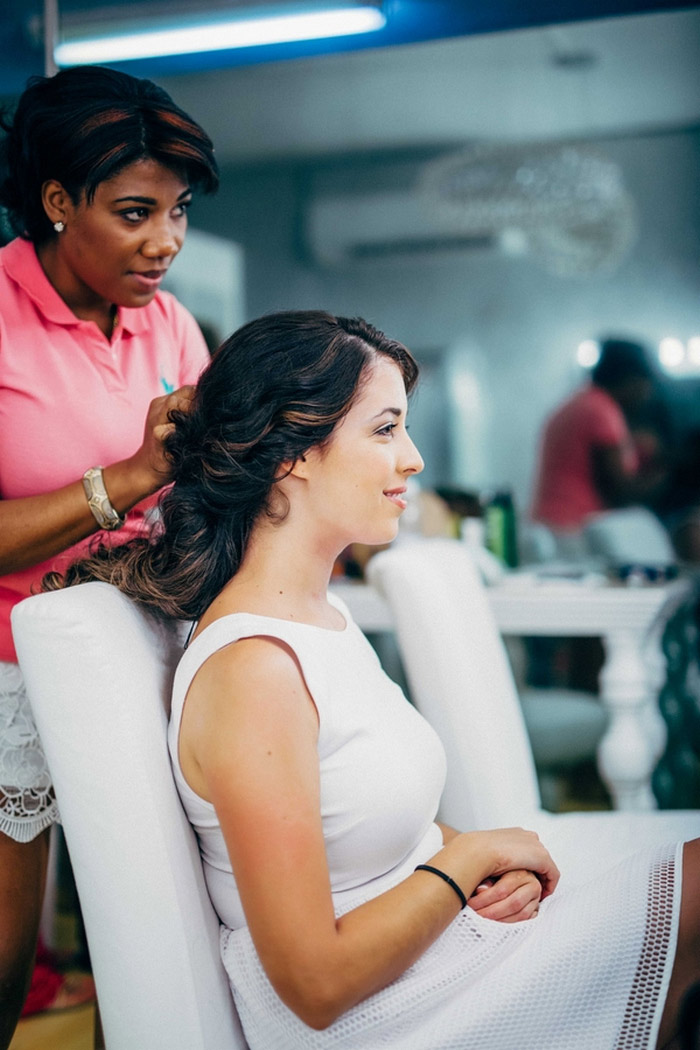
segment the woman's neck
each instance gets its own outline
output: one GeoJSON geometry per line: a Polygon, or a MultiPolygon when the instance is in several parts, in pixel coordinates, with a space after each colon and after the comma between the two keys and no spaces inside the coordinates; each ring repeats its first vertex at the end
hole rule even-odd
{"type": "Polygon", "coordinates": [[[248,545],[244,559],[236,574],[222,590],[200,621],[200,628],[208,622],[230,612],[248,612],[335,629],[343,628],[342,617],[326,598],[335,555],[329,552],[323,554],[316,544],[307,537],[304,543],[286,521],[278,525],[266,522],[255,529],[248,545]]]}
{"type": "Polygon", "coordinates": [[[106,337],[111,340],[116,325],[117,307],[77,281],[63,264],[54,239],[36,247],[38,260],[47,278],[57,293],[76,316],[82,320],[93,321],[106,337]]]}

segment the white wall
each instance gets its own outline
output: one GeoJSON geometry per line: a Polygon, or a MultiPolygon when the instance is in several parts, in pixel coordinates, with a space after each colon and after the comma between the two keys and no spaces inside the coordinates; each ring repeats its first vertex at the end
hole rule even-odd
{"type": "MultiPolygon", "coordinates": [[[[472,417],[452,420],[446,431],[471,447],[461,456],[447,453],[443,433],[430,435],[425,452],[439,458],[425,475],[430,481],[512,486],[521,506],[526,505],[530,491],[537,437],[544,415],[580,380],[573,356],[579,340],[605,332],[633,335],[654,344],[665,334],[700,335],[700,223],[700,131],[603,141],[596,144],[621,165],[626,183],[639,208],[640,235],[634,250],[615,274],[575,280],[552,276],[527,259],[507,258],[490,251],[437,257],[426,260],[381,260],[334,270],[316,269],[303,255],[303,211],[309,196],[335,187],[360,190],[410,182],[416,172],[417,155],[302,162],[226,170],[219,197],[198,202],[192,222],[240,242],[246,258],[246,316],[251,317],[271,310],[295,307],[322,307],[338,313],[364,316],[435,364],[416,415],[420,430],[442,426],[445,414],[441,399],[441,381],[477,365],[483,422],[477,425],[472,417]]],[[[465,383],[456,392],[452,384],[452,408],[465,402],[465,383]]]]}

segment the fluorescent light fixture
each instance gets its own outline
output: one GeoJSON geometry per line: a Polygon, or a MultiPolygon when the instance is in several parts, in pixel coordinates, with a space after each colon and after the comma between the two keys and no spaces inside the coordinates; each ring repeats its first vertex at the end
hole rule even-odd
{"type": "Polygon", "coordinates": [[[107,63],[147,58],[251,47],[288,42],[329,38],[376,31],[384,27],[387,19],[376,5],[329,5],[322,9],[302,10],[272,14],[203,21],[125,32],[107,33],[103,27],[90,36],[82,32],[57,44],[54,53],[58,66],[107,63]]]}

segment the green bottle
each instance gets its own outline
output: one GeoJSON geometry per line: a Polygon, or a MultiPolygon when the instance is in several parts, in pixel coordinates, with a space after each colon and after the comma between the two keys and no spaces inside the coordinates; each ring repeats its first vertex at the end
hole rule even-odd
{"type": "Polygon", "coordinates": [[[508,567],[513,568],[517,566],[518,562],[516,518],[513,500],[510,491],[504,489],[496,491],[486,504],[484,510],[485,542],[486,547],[508,567]]]}

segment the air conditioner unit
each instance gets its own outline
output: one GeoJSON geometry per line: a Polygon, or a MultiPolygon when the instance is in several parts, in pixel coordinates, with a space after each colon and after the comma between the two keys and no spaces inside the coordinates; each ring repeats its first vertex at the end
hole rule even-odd
{"type": "Polygon", "coordinates": [[[377,192],[373,194],[318,197],[312,200],[307,209],[305,226],[306,246],[311,259],[319,265],[332,267],[385,257],[421,257],[438,252],[471,250],[477,248],[489,248],[497,245],[497,239],[488,233],[470,233],[459,229],[452,218],[442,217],[426,197],[413,190],[377,192]]]}

